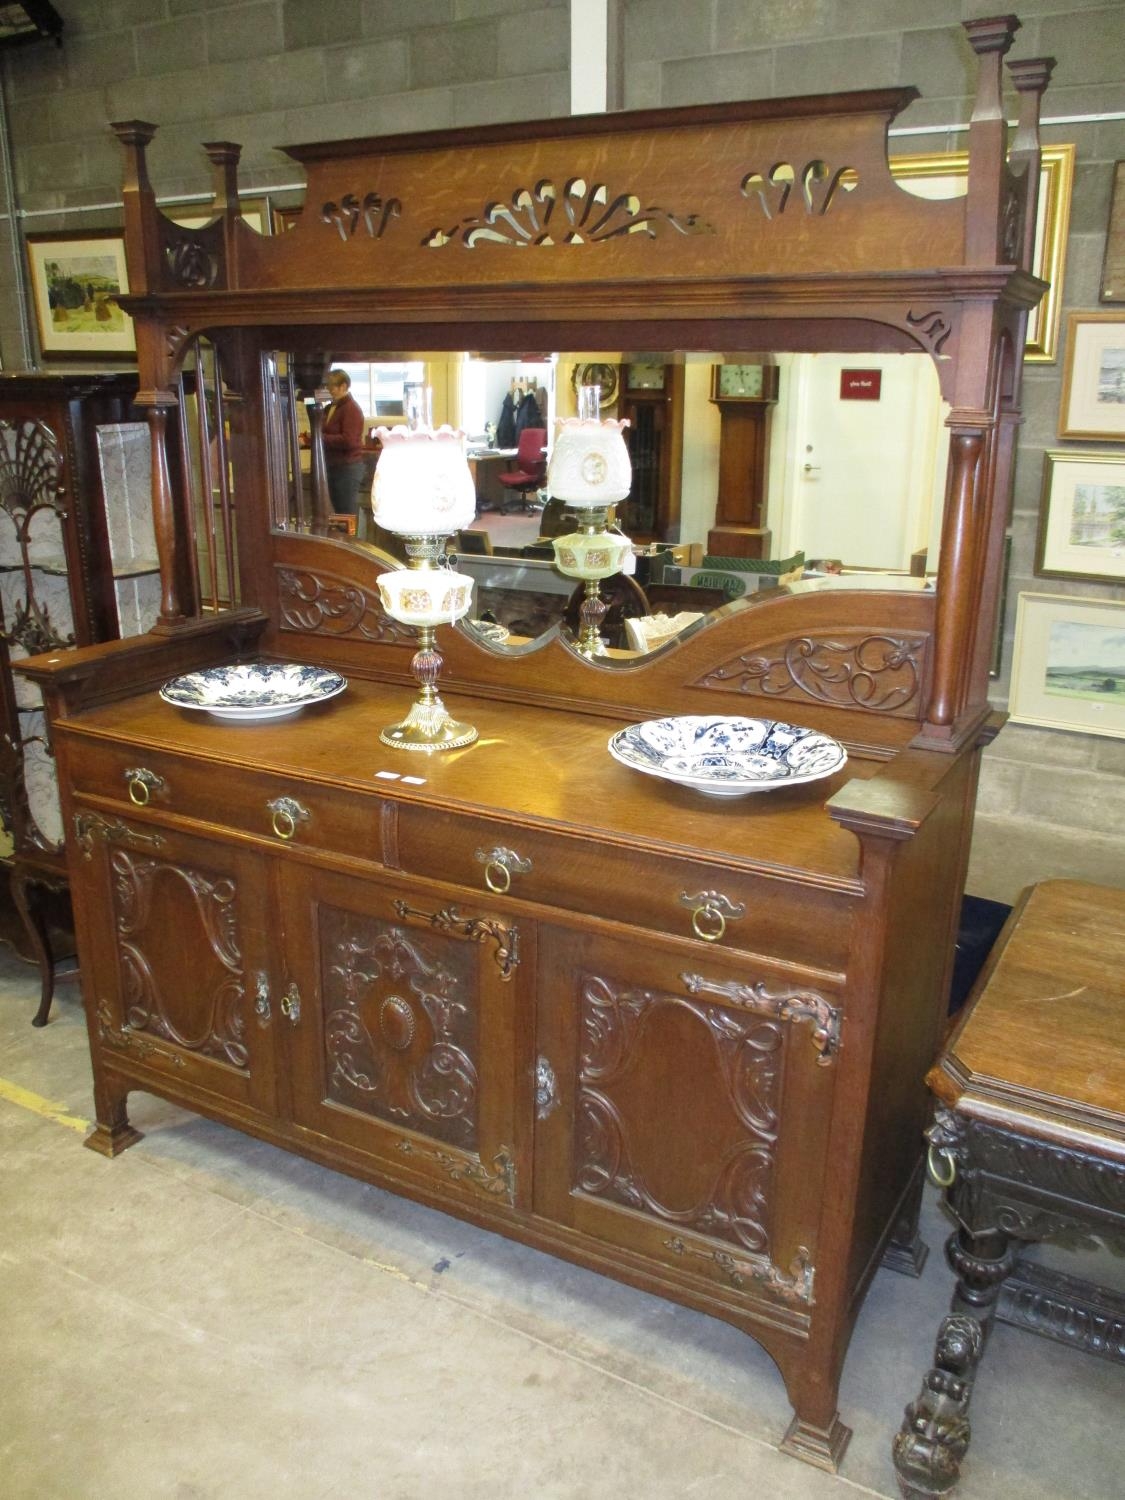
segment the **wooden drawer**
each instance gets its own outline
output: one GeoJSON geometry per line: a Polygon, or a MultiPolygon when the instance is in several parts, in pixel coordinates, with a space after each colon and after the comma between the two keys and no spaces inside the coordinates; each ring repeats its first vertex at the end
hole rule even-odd
{"type": "Polygon", "coordinates": [[[380,817],[381,798],[358,796],[353,789],[323,787],[259,771],[217,766],[162,753],[84,743],[72,749],[72,774],[75,793],[114,800],[130,811],[138,807],[192,819],[213,829],[241,831],[282,843],[381,862],[380,817]]]}
{"type": "Polygon", "coordinates": [[[397,844],[400,866],[408,872],[574,912],[591,914],[645,927],[673,937],[702,938],[718,947],[760,952],[790,962],[837,970],[844,969],[856,896],[845,891],[766,876],[555,831],[514,827],[501,821],[406,805],[400,809],[397,844]]]}

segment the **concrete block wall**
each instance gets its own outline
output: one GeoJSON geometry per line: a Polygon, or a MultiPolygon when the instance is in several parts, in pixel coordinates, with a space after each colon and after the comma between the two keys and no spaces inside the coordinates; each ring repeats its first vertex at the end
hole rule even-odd
{"type": "MultiPolygon", "coordinates": [[[[120,156],[106,125],[115,118],[146,117],[161,125],[149,157],[160,195],[208,194],[211,181],[200,141],[226,138],[243,143],[242,187],[276,192],[300,176],[275,149],[279,143],[561,115],[569,110],[569,6],[559,0],[54,0],[67,25],[62,51],[46,45],[5,54],[3,68],[18,203],[26,231],[111,227],[119,223],[120,156]]],[[[959,24],[967,16],[993,13],[985,0],[618,0],[623,7],[624,104],[636,108],[913,83],[924,93],[897,124],[918,133],[896,137],[893,150],[929,152],[962,148],[976,65],[959,24]]],[[[1090,117],[1125,113],[1125,5],[1119,0],[1020,0],[1016,56],[1053,55],[1059,59],[1045,114],[1079,118],[1044,128],[1047,142],[1075,142],[1077,163],[1063,299],[1063,311],[1096,308],[1113,162],[1125,156],[1125,120],[1090,117]]],[[[1088,847],[1125,836],[1125,743],[1009,725],[987,754],[980,799],[981,819],[1066,832],[1088,847]]],[[[1034,577],[1034,558],[1044,451],[1098,446],[1057,440],[1063,345],[1055,364],[1028,366],[1012,521],[1012,559],[996,705],[1006,706],[1017,595],[1023,591],[1125,599],[1125,589],[1034,577]]],[[[6,217],[0,221],[0,352],[8,369],[21,366],[24,332],[6,217]]],[[[1097,869],[1114,867],[1112,849],[1097,869]]]]}

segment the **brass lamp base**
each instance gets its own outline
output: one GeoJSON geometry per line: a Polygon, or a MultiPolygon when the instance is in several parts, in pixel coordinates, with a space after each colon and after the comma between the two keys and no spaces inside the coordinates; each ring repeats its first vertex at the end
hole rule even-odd
{"type": "Polygon", "coordinates": [[[476,741],[478,733],[474,727],[455,720],[449,715],[439,697],[430,702],[417,702],[403,721],[381,731],[379,738],[382,743],[395,748],[427,752],[460,748],[476,741]]]}

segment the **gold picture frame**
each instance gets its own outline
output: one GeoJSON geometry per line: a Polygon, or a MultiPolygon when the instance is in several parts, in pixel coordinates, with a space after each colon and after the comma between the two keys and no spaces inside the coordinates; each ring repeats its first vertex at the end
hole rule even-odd
{"type": "Polygon", "coordinates": [[[1060,438],[1125,441],[1125,312],[1083,312],[1070,313],[1067,322],[1067,339],[1058,432],[1060,438]]]}
{"type": "MultiPolygon", "coordinates": [[[[1067,144],[1042,148],[1037,225],[1031,265],[1032,273],[1050,284],[1040,304],[1029,315],[1025,355],[1025,362],[1049,363],[1056,359],[1074,173],[1075,145],[1067,144]]],[[[889,159],[892,176],[906,190],[927,198],[952,198],[967,192],[968,152],[902,155],[889,159]]]]}
{"type": "Polygon", "coordinates": [[[1035,572],[1040,577],[1079,579],[1110,584],[1125,584],[1125,452],[1104,451],[1052,450],[1045,455],[1035,572]]]}
{"type": "Polygon", "coordinates": [[[132,319],[120,308],[118,299],[129,292],[124,239],[119,229],[68,233],[58,231],[25,236],[31,298],[35,312],[41,353],[46,360],[117,360],[135,358],[136,345],[132,319]]]}
{"type": "Polygon", "coordinates": [[[1009,711],[1012,722],[1075,732],[1125,738],[1125,602],[1104,601],[1072,596],[1023,593],[1018,599],[1009,711]]]}

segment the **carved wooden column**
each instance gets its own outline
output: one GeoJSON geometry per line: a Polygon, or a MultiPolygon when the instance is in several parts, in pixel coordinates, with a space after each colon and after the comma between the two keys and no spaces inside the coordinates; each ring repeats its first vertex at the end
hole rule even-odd
{"type": "Polygon", "coordinates": [[[1021,24],[1013,14],[963,22],[969,41],[979,60],[976,96],[970,122],[965,252],[966,265],[993,265],[1002,260],[999,240],[1003,224],[1002,205],[1006,174],[1006,125],[1002,93],[1002,60],[1021,24]]]}
{"type": "Polygon", "coordinates": [[[237,143],[222,141],[205,143],[203,147],[215,170],[215,210],[222,215],[224,244],[225,286],[229,290],[240,286],[238,259],[238,224],[240,217],[240,208],[237,181],[237,171],[242,147],[237,143]]]}
{"type": "Polygon", "coordinates": [[[157,553],[160,566],[161,590],[160,614],[152,629],[154,633],[168,632],[181,624],[184,618],[175,581],[176,547],[174,504],[166,448],[167,406],[154,404],[149,407],[147,415],[151,446],[152,499],[157,553]]]}
{"type": "Polygon", "coordinates": [[[1012,170],[1025,169],[1026,183],[1019,264],[1026,270],[1030,270],[1033,255],[1037,216],[1041,155],[1039,132],[1040,104],[1055,66],[1054,57],[1009,62],[1008,68],[1013,84],[1019,94],[1019,120],[1009,159],[1012,170]]]}
{"type": "Polygon", "coordinates": [[[134,295],[142,295],[157,289],[160,282],[160,255],[159,218],[154,195],[147,173],[145,149],[156,133],[157,126],[146,121],[133,120],[112,123],[110,127],[122,145],[125,158],[123,190],[126,254],[130,277],[130,292],[134,295]]]}
{"type": "Polygon", "coordinates": [[[969,638],[970,609],[975,590],[974,585],[976,512],[980,491],[979,476],[984,437],[984,426],[957,426],[951,416],[950,473],[945,507],[941,549],[942,586],[938,593],[934,653],[934,672],[930,700],[926,716],[927,726],[939,730],[939,737],[950,737],[961,698],[961,686],[966,667],[960,643],[969,638]]]}

